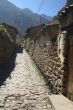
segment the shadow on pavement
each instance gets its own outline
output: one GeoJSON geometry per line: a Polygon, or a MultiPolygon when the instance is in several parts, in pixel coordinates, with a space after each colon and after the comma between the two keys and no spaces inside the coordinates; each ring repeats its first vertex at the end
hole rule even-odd
{"type": "Polygon", "coordinates": [[[10,56],[6,62],[6,63],[0,65],[0,86],[3,85],[7,78],[10,77],[11,72],[12,72],[15,67],[15,62],[17,54],[18,53],[23,53],[23,48],[19,48],[21,47],[17,48],[16,49],[12,55],[10,56]]]}
{"type": "Polygon", "coordinates": [[[23,53],[23,47],[18,47],[16,50],[17,53],[23,53]]]}

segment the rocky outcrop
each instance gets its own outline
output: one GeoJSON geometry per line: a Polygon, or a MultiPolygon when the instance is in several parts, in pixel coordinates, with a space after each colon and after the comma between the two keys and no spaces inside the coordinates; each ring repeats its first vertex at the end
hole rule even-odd
{"type": "Polygon", "coordinates": [[[7,59],[13,52],[16,46],[16,37],[17,33],[15,29],[11,27],[7,26],[9,25],[4,24],[2,25],[0,25],[0,64],[5,62],[7,59]]]}

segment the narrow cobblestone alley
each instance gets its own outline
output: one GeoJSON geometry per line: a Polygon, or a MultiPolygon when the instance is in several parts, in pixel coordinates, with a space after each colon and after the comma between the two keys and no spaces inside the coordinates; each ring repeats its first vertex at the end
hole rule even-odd
{"type": "Polygon", "coordinates": [[[0,110],[51,110],[51,107],[49,99],[49,91],[43,78],[39,73],[35,67],[31,59],[25,50],[22,51],[24,52],[19,53],[21,52],[17,53],[17,55],[15,61],[15,66],[11,73],[10,74],[7,78],[5,82],[4,80],[4,84],[1,85],[0,90],[0,110]]]}

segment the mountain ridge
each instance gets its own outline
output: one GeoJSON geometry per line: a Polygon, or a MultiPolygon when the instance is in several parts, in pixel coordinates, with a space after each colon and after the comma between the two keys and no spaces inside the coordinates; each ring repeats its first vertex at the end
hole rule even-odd
{"type": "MultiPolygon", "coordinates": [[[[7,0],[0,0],[0,23],[7,23],[7,24],[12,26],[16,28],[17,28],[17,29],[19,32],[20,33],[23,35],[25,33],[26,29],[32,26],[33,24],[33,26],[41,24],[40,23],[40,15],[41,17],[41,23],[42,23],[46,24],[50,22],[50,18],[49,20],[50,17],[47,19],[45,14],[43,18],[43,16],[36,13],[33,13],[30,9],[26,8],[23,9],[19,8],[7,0]]],[[[52,20],[52,17],[51,18],[52,20]]]]}

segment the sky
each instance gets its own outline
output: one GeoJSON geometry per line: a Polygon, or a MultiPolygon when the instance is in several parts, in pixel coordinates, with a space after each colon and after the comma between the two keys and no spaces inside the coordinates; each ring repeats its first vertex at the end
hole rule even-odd
{"type": "MultiPolygon", "coordinates": [[[[40,10],[39,10],[39,14],[43,14],[41,13],[48,15],[49,16],[53,16],[57,15],[58,11],[64,6],[65,6],[67,0],[44,0],[43,4],[40,10]]],[[[38,13],[38,9],[39,9],[40,5],[43,0],[7,0],[9,1],[16,5],[17,7],[22,8],[28,8],[33,11],[33,12],[38,13]]]]}

